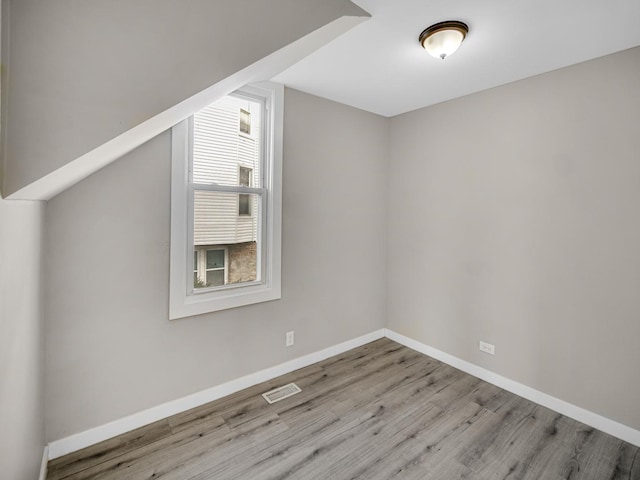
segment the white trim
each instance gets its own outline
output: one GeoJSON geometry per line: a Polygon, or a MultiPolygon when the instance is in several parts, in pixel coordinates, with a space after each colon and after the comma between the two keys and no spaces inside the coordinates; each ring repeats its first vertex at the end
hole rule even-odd
{"type": "Polygon", "coordinates": [[[384,328],[370,333],[321,350],[254,373],[242,377],[231,381],[137,413],[68,437],[51,442],[48,447],[48,459],[54,459],[132,430],[218,399],[252,386],[305,367],[384,337],[384,328]]]}
{"type": "Polygon", "coordinates": [[[312,353],[205,390],[137,413],[98,427],[51,442],[44,450],[50,460],[87,447],[132,430],[218,399],[252,386],[305,367],[381,338],[386,337],[407,347],[434,358],[506,390],[635,445],[640,447],[640,431],[614,421],[514,381],[388,329],[381,329],[325,349],[312,353]]]}
{"type": "Polygon", "coordinates": [[[39,480],[46,480],[47,475],[48,471],[49,447],[48,444],[47,446],[44,447],[39,476],[39,480]]]}
{"type": "Polygon", "coordinates": [[[271,78],[278,74],[357,25],[369,19],[369,17],[343,16],[284,47],[228,77],[221,80],[210,87],[147,120],[44,176],[21,188],[6,198],[14,200],[48,200],[182,121],[225,95],[248,83],[271,78]]]}
{"type": "Polygon", "coordinates": [[[640,447],[640,431],[634,429],[610,419],[557,398],[515,381],[427,345],[386,328],[384,336],[407,347],[441,361],[449,365],[501,388],[536,403],[602,431],[632,444],[640,447]]]}
{"type": "MultiPolygon", "coordinates": [[[[193,232],[193,185],[191,181],[190,120],[185,120],[173,127],[172,132],[171,222],[170,272],[169,314],[171,320],[278,299],[281,299],[281,240],[282,180],[284,85],[268,82],[263,82],[244,86],[233,93],[238,96],[250,97],[263,102],[262,148],[261,161],[262,187],[265,191],[261,198],[258,228],[257,270],[258,278],[256,282],[230,285],[211,290],[195,292],[191,283],[193,232]]],[[[235,186],[232,190],[249,192],[255,189],[235,186]]]]}

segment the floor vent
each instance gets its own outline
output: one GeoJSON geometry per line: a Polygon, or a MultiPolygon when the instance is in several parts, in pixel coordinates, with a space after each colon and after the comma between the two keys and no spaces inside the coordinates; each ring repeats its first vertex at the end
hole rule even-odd
{"type": "Polygon", "coordinates": [[[262,394],[263,398],[270,404],[272,404],[276,402],[285,399],[302,391],[295,383],[291,383],[262,394]]]}

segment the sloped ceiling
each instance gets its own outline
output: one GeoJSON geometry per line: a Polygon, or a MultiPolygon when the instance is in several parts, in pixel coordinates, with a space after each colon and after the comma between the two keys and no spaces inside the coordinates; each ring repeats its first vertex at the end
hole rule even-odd
{"type": "MultiPolygon", "coordinates": [[[[4,0],[9,33],[3,61],[6,67],[3,138],[4,175],[2,193],[10,198],[48,198],[56,189],[25,194],[16,193],[136,127],[147,122],[198,93],[261,61],[261,67],[234,79],[238,82],[265,80],[368,17],[364,11],[347,0],[189,0],[93,0],[4,0]],[[264,59],[309,37],[306,47],[288,48],[288,57],[277,56],[279,70],[269,69],[264,59]]],[[[171,128],[176,116],[165,116],[160,119],[167,124],[155,125],[154,130],[171,128]]],[[[128,150],[148,139],[129,137],[128,150]]],[[[240,86],[228,81],[221,90],[232,90],[240,86]]],[[[91,161],[112,161],[103,157],[91,161]]]]}

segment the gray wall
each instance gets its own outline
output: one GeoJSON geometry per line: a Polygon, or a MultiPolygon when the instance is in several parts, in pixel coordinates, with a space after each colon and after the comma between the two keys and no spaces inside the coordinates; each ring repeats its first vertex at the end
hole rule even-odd
{"type": "Polygon", "coordinates": [[[4,176],[4,145],[6,145],[6,128],[3,127],[6,125],[8,91],[7,88],[7,77],[8,69],[7,69],[9,46],[8,40],[9,36],[8,20],[9,16],[8,13],[9,5],[7,0],[0,0],[0,64],[5,67],[0,69],[0,198],[2,195],[2,188],[4,176]]]}
{"type": "Polygon", "coordinates": [[[291,90],[285,90],[282,300],[168,322],[170,208],[170,136],[167,132],[51,200],[47,205],[46,258],[47,313],[46,412],[48,441],[54,440],[210,387],[382,328],[385,320],[385,200],[388,120],[377,116],[291,90]],[[284,348],[284,332],[296,331],[296,346],[284,348]]]}
{"type": "Polygon", "coordinates": [[[393,118],[390,125],[390,149],[387,326],[398,332],[547,393],[630,426],[640,429],[640,347],[640,294],[640,94],[640,47],[393,118]],[[479,339],[497,345],[494,358],[478,351],[479,339]]]}
{"type": "Polygon", "coordinates": [[[348,0],[199,0],[92,0],[3,0],[10,8],[8,19],[11,35],[8,68],[8,127],[11,134],[5,137],[6,159],[3,193],[5,197],[26,185],[155,115],[343,15],[367,15],[348,0]]]}
{"type": "Polygon", "coordinates": [[[11,202],[0,199],[0,424],[2,428],[0,439],[0,477],[13,480],[32,480],[37,478],[45,444],[44,403],[44,330],[42,322],[41,295],[41,265],[44,204],[37,202],[11,202]]]}

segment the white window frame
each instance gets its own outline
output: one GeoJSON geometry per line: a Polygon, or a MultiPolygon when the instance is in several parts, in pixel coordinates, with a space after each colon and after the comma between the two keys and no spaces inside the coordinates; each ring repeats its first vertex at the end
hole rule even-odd
{"type": "MultiPolygon", "coordinates": [[[[262,205],[258,213],[262,221],[262,227],[259,231],[261,242],[258,257],[261,274],[259,279],[255,282],[228,285],[212,289],[193,289],[193,245],[192,238],[193,232],[192,188],[190,184],[189,160],[191,155],[190,134],[191,117],[174,126],[172,132],[171,225],[169,319],[175,319],[279,299],[281,295],[281,222],[282,200],[282,160],[284,89],[282,85],[269,82],[247,85],[233,93],[259,99],[264,102],[263,114],[262,143],[264,162],[261,170],[263,177],[262,205]]],[[[246,193],[254,193],[255,188],[246,188],[246,193]]]]}

